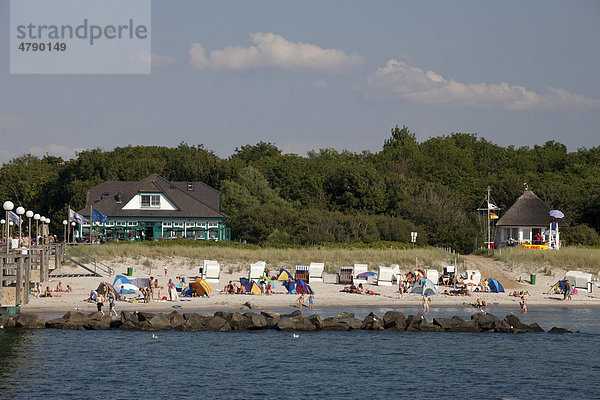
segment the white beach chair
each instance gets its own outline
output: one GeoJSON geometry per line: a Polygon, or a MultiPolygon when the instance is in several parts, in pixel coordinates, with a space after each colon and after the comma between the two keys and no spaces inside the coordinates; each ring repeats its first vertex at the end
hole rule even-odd
{"type": "Polygon", "coordinates": [[[392,284],[393,272],[391,267],[383,266],[379,266],[378,270],[378,274],[377,285],[380,286],[392,286],[392,284]]]}
{"type": "Polygon", "coordinates": [[[258,261],[258,262],[251,264],[250,263],[249,274],[249,278],[247,278],[251,281],[253,280],[257,280],[262,276],[264,276],[266,267],[266,262],[264,261],[258,261]]]}
{"type": "Polygon", "coordinates": [[[203,277],[207,282],[212,283],[219,283],[220,279],[220,265],[217,261],[213,260],[204,260],[203,271],[203,277]]]}
{"type": "Polygon", "coordinates": [[[311,263],[309,267],[309,279],[311,283],[316,282],[323,282],[324,267],[324,263],[311,263]]]}
{"type": "Polygon", "coordinates": [[[579,271],[568,271],[565,276],[565,279],[569,280],[569,281],[573,287],[578,288],[588,289],[588,282],[592,282],[592,274],[579,271]]]}
{"type": "Polygon", "coordinates": [[[366,284],[367,282],[367,278],[357,278],[358,275],[365,272],[368,272],[368,265],[366,264],[356,264],[355,262],[353,269],[352,276],[353,274],[353,282],[357,285],[360,283],[366,284]]]}
{"type": "Polygon", "coordinates": [[[432,281],[433,284],[434,282],[434,285],[438,285],[439,281],[439,271],[438,271],[435,269],[427,269],[426,274],[426,278],[432,281]]]}
{"type": "Polygon", "coordinates": [[[402,278],[402,274],[400,270],[400,266],[397,264],[393,264],[389,266],[392,270],[392,275],[393,273],[392,279],[396,281],[396,283],[402,278]]]}

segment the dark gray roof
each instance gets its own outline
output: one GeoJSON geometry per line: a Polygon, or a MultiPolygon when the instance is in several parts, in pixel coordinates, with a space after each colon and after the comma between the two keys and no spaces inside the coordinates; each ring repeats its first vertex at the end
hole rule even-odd
{"type": "Polygon", "coordinates": [[[159,175],[153,174],[140,181],[107,181],[89,190],[86,199],[86,207],[78,212],[85,216],[89,216],[90,206],[110,217],[152,217],[167,218],[171,217],[180,218],[230,218],[225,214],[219,211],[220,199],[220,193],[202,182],[193,182],[193,190],[188,190],[188,182],[170,182],[159,175]],[[169,199],[175,206],[177,210],[123,210],[122,207],[128,203],[132,198],[140,192],[147,193],[161,193],[169,199]],[[121,198],[119,203],[117,199],[119,193],[121,198]]]}
{"type": "MultiPolygon", "coordinates": [[[[496,226],[501,227],[547,227],[552,219],[549,213],[550,209],[543,200],[538,197],[530,190],[526,190],[498,221],[496,226]]],[[[559,222],[559,226],[568,226],[562,219],[559,222]]]]}

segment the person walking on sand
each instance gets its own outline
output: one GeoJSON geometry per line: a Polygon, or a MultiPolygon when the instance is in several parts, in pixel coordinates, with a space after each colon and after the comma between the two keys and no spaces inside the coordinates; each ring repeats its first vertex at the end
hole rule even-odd
{"type": "Polygon", "coordinates": [[[109,308],[109,316],[112,316],[113,312],[116,318],[118,315],[115,308],[115,297],[114,293],[110,292],[109,292],[108,296],[109,308]]]}
{"type": "Polygon", "coordinates": [[[304,293],[301,293],[297,300],[299,309],[302,314],[302,309],[304,305],[303,303],[304,301],[304,293]]]}
{"type": "Polygon", "coordinates": [[[314,299],[314,292],[310,292],[312,293],[309,296],[309,308],[312,312],[313,309],[314,299]]]}
{"type": "Polygon", "coordinates": [[[427,296],[423,296],[422,302],[423,306],[423,310],[425,313],[429,313],[430,307],[430,298],[427,296]]]}
{"type": "Polygon", "coordinates": [[[571,293],[571,285],[569,281],[570,280],[565,280],[565,289],[563,299],[563,301],[567,300],[572,300],[571,293]]]}
{"type": "Polygon", "coordinates": [[[401,298],[403,297],[404,289],[404,282],[403,280],[399,278],[398,281],[399,298],[401,298]]]}
{"type": "Polygon", "coordinates": [[[105,315],[104,311],[102,309],[104,301],[104,295],[100,293],[99,293],[96,301],[97,309],[97,311],[101,313],[103,317],[105,315]]]}

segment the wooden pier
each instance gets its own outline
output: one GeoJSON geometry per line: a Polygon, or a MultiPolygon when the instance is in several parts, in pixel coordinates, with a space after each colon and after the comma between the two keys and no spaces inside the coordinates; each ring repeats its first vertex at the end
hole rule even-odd
{"type": "MultiPolygon", "coordinates": [[[[62,265],[65,255],[66,244],[62,243],[46,244],[33,246],[29,248],[10,249],[7,254],[6,247],[1,248],[0,265],[0,307],[6,309],[28,304],[29,300],[30,291],[35,288],[37,282],[43,283],[48,282],[50,272],[62,265]]],[[[39,289],[43,291],[41,283],[39,289]]]]}

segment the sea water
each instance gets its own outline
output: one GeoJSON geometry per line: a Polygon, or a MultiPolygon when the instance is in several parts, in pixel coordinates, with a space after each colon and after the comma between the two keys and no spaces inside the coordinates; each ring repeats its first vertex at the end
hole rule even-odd
{"type": "MultiPolygon", "coordinates": [[[[512,311],[525,323],[538,322],[546,331],[553,326],[564,327],[580,333],[562,334],[404,333],[367,331],[299,333],[297,338],[291,333],[274,331],[217,333],[201,332],[74,331],[42,330],[0,332],[0,398],[31,399],[35,398],[78,399],[108,398],[251,399],[314,398],[390,399],[479,398],[566,399],[600,398],[600,307],[539,307],[524,315],[511,308],[490,308],[490,312],[501,318],[512,311]]],[[[434,307],[426,318],[460,315],[468,318],[474,309],[461,307],[434,307]]],[[[381,315],[390,308],[340,310],[328,308],[314,311],[322,316],[333,315],[341,311],[353,311],[360,319],[372,310],[381,315]]],[[[419,312],[416,308],[399,309],[407,314],[419,312]]]]}

